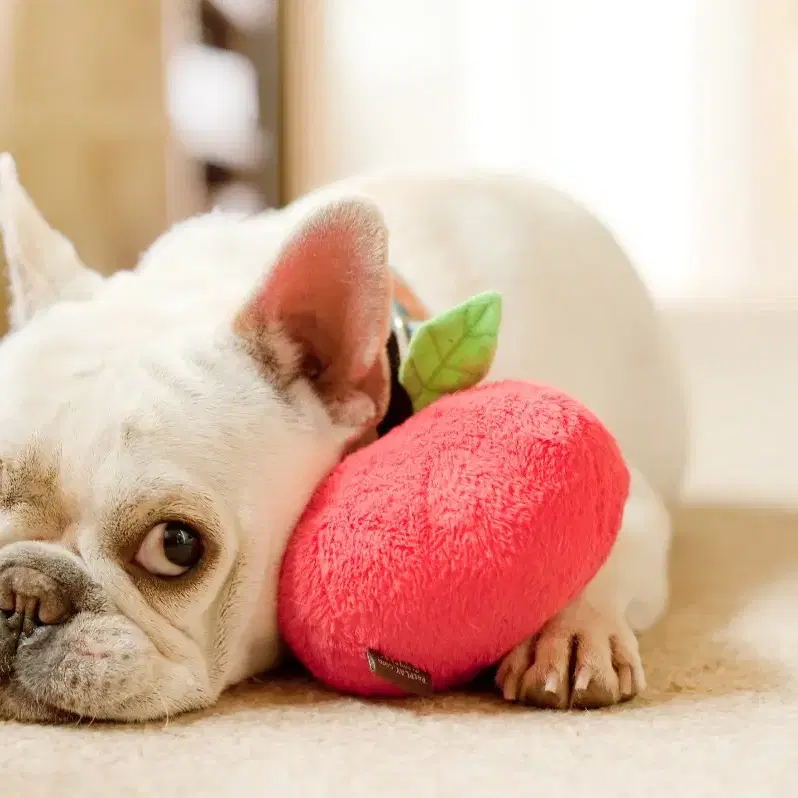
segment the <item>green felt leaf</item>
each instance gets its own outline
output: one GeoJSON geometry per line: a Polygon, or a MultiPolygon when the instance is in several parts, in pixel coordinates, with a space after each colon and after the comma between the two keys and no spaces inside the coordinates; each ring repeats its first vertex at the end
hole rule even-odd
{"type": "Polygon", "coordinates": [[[501,296],[495,292],[487,292],[478,295],[455,307],[421,324],[410,342],[407,357],[400,367],[399,380],[410,396],[415,412],[419,411],[443,395],[471,387],[483,379],[489,370],[495,354],[501,317],[502,303],[501,296]]]}

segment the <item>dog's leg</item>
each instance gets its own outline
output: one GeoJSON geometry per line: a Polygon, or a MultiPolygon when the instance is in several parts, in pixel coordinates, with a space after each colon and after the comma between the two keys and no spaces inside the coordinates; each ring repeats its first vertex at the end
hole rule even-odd
{"type": "Polygon", "coordinates": [[[579,597],[543,627],[539,634],[522,642],[504,658],[497,673],[497,683],[505,699],[550,708],[597,708],[632,698],[645,687],[645,678],[635,633],[649,628],[664,611],[668,600],[668,556],[671,533],[670,517],[662,501],[640,473],[631,468],[631,484],[621,529],[609,559],[579,597]]]}

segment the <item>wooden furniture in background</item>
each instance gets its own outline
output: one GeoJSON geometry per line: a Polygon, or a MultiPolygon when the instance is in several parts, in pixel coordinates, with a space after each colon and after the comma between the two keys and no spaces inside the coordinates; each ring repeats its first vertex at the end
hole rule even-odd
{"type": "Polygon", "coordinates": [[[183,30],[182,0],[4,0],[0,5],[0,150],[14,153],[22,180],[48,220],[71,238],[86,262],[105,273],[132,266],[138,255],[172,220],[191,212],[196,201],[191,164],[182,164],[179,151],[171,140],[164,100],[164,54],[183,30]]]}

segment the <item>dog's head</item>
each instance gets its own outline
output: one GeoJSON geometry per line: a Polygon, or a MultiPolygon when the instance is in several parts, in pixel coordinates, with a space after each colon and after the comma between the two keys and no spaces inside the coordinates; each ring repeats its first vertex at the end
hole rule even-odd
{"type": "Polygon", "coordinates": [[[386,263],[386,233],[378,211],[364,199],[338,200],[311,209],[285,237],[282,211],[270,220],[231,220],[212,215],[170,231],[144,258],[139,270],[104,279],[81,263],[71,243],[47,225],[18,182],[12,160],[0,159],[0,213],[10,274],[12,331],[0,345],[0,717],[51,720],[79,716],[140,721],[210,704],[226,686],[273,666],[279,654],[275,601],[280,559],[289,534],[316,486],[353,442],[380,419],[388,396],[384,346],[389,333],[390,279],[386,263]],[[261,274],[247,278],[253,258],[262,261],[261,274]]]}

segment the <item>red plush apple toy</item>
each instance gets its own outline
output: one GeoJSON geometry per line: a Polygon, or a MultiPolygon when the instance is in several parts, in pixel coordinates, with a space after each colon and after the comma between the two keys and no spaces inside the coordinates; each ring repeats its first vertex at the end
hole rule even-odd
{"type": "Polygon", "coordinates": [[[466,683],[550,619],[583,589],[607,558],[619,529],[630,478],[614,439],[593,414],[575,400],[554,389],[526,382],[502,382],[480,385],[438,399],[379,440],[345,459],[318,489],[290,541],[281,572],[280,625],[289,647],[311,672],[330,687],[352,694],[386,696],[445,689],[466,683]]]}

